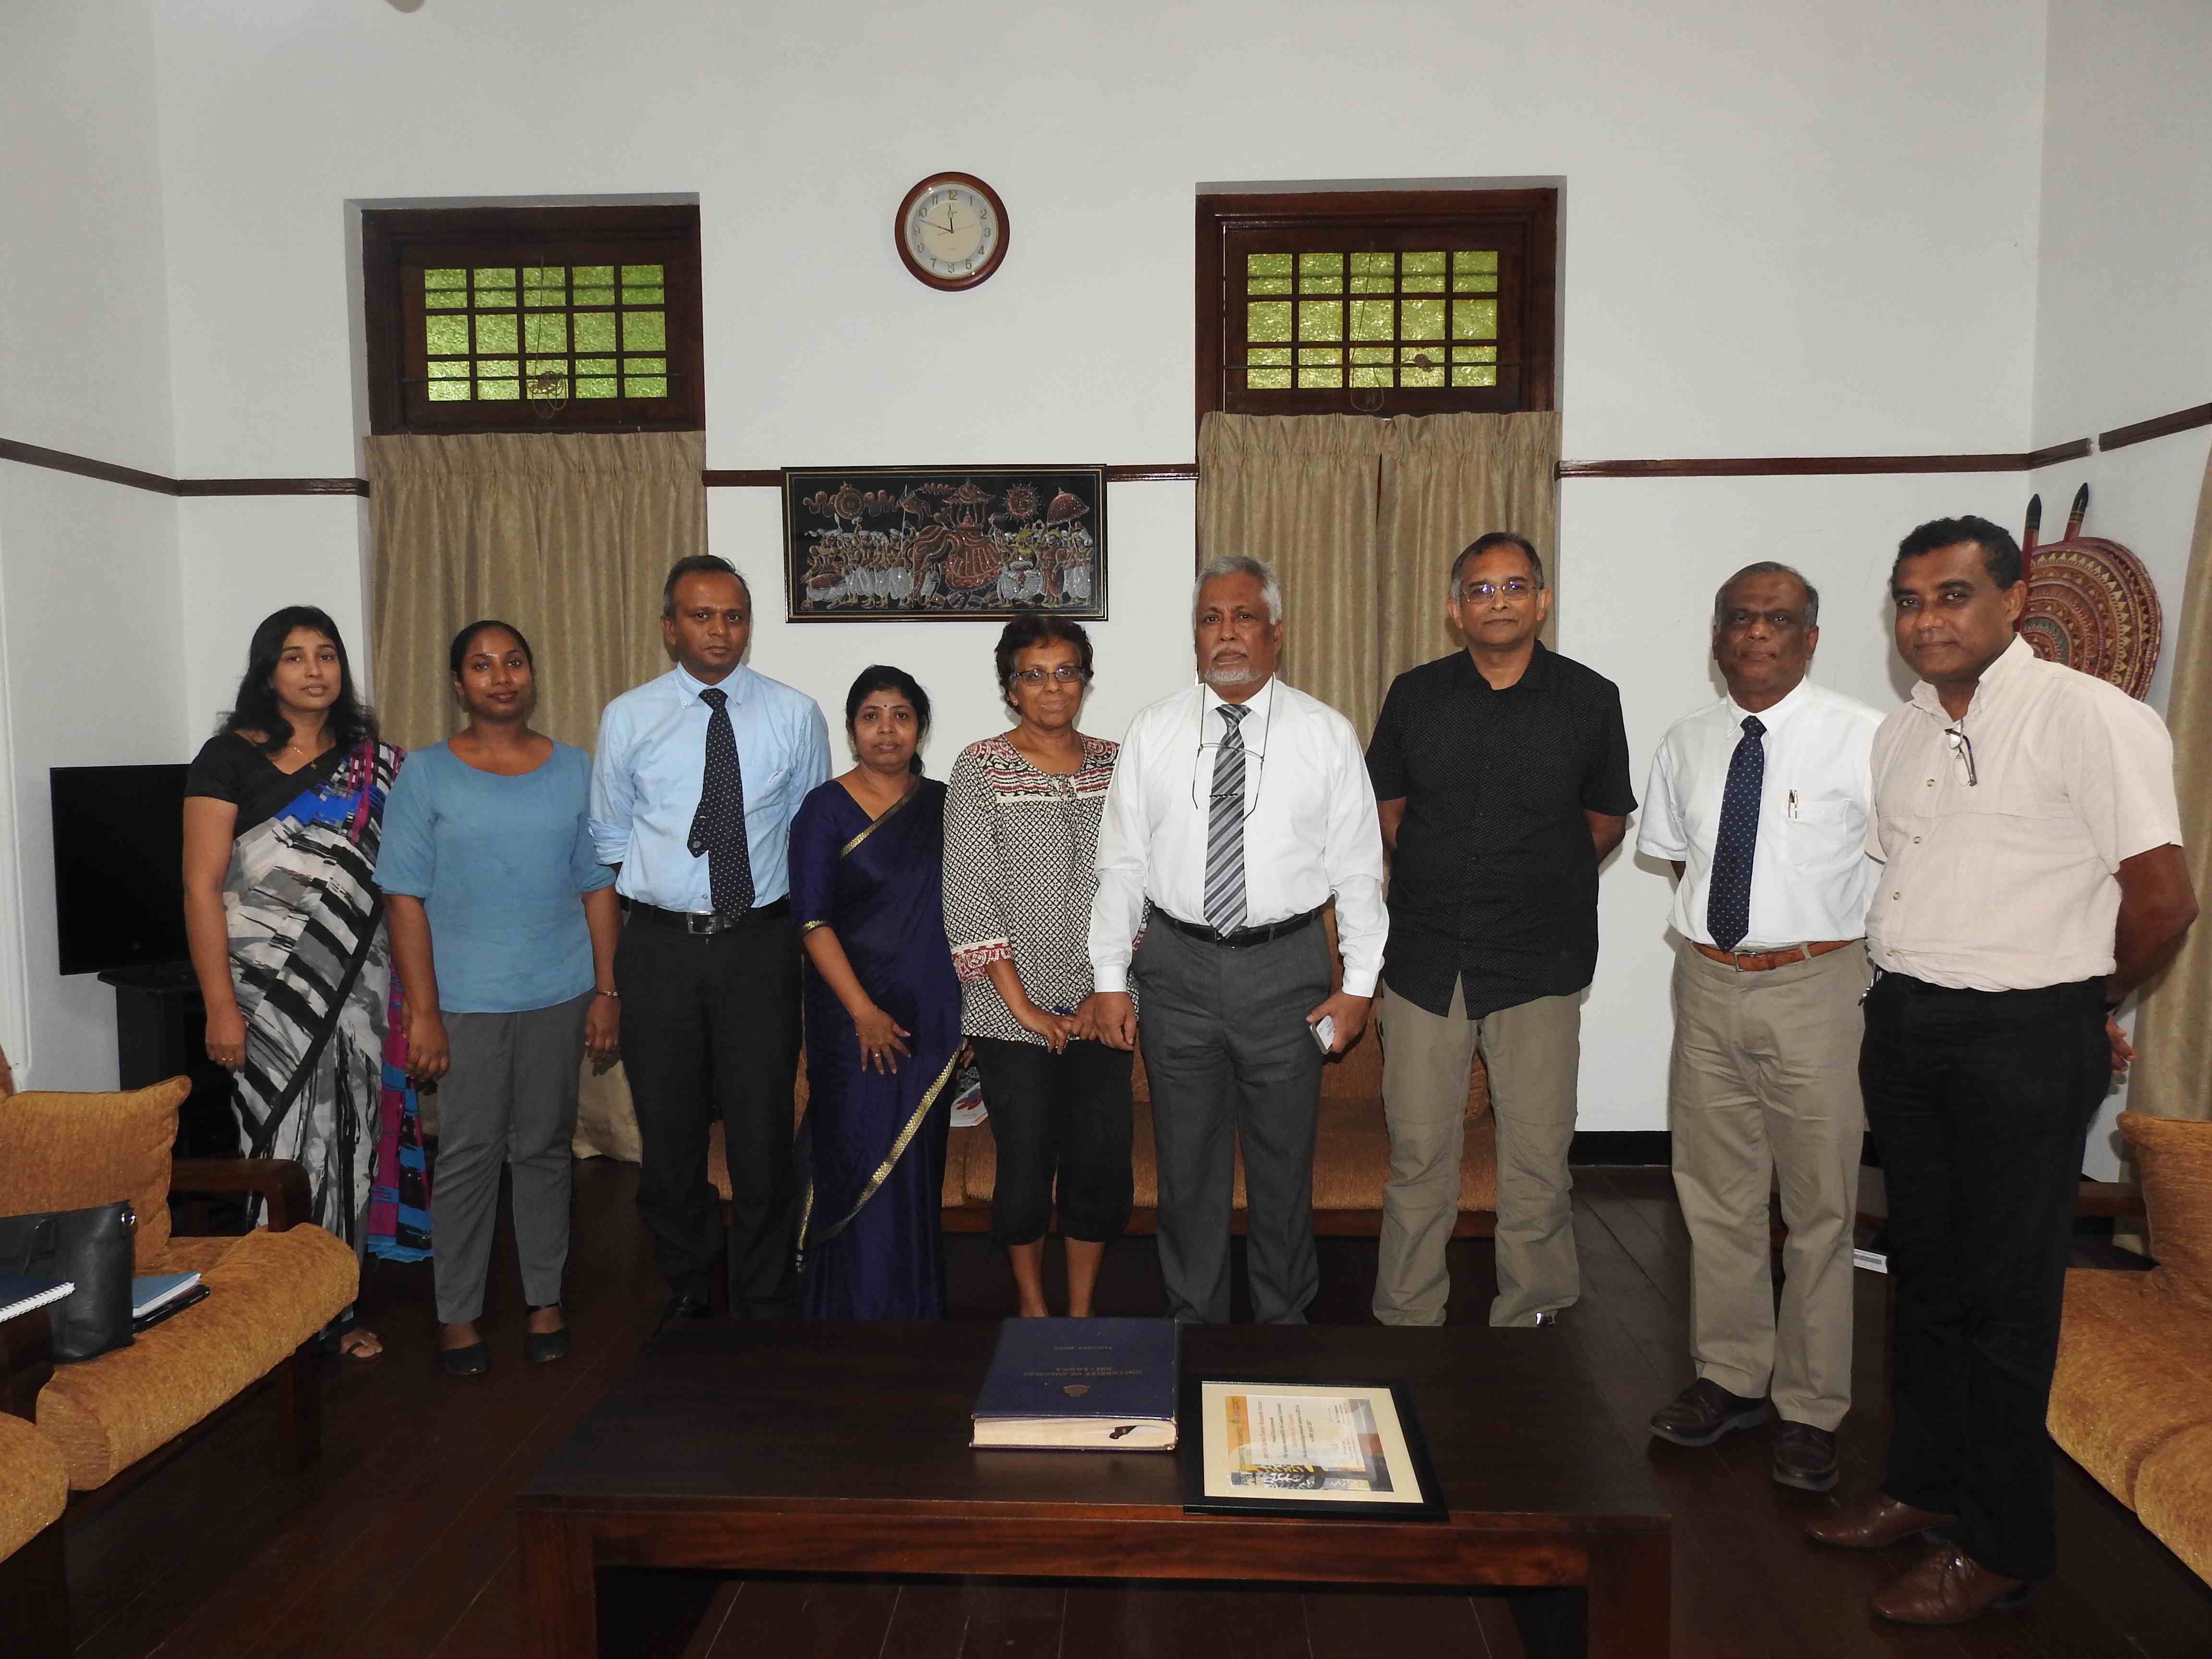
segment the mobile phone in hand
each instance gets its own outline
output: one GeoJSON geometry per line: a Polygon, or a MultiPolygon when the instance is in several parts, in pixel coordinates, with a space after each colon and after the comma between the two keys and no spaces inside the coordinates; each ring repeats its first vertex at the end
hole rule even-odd
{"type": "Polygon", "coordinates": [[[1310,1025],[1309,1029],[1320,1050],[1326,1055],[1333,1051],[1335,1040],[1336,1028],[1333,1015],[1324,1015],[1320,1020],[1310,1025]]]}

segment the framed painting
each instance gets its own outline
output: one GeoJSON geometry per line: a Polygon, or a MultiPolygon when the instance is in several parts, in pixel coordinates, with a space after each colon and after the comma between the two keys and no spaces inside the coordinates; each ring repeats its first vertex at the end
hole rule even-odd
{"type": "Polygon", "coordinates": [[[1001,621],[1025,613],[1048,612],[1086,622],[1107,616],[1106,503],[1103,467],[1018,466],[989,468],[927,467],[783,470],[782,479],[787,619],[796,622],[951,620],[1001,621]]]}

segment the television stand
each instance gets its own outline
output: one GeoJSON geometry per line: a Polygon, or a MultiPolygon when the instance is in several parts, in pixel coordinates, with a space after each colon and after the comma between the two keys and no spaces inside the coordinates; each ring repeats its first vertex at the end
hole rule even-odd
{"type": "Polygon", "coordinates": [[[206,1059],[204,1045],[205,1010],[193,969],[188,961],[139,965],[103,970],[96,977],[115,989],[119,1087],[138,1089],[181,1073],[190,1078],[193,1091],[179,1109],[175,1156],[190,1158],[234,1158],[240,1155],[237,1121],[231,1105],[231,1073],[206,1059]]]}

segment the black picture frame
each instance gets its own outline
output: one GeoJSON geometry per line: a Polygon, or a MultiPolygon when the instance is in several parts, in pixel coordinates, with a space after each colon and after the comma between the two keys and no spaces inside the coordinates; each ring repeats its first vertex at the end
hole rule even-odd
{"type": "Polygon", "coordinates": [[[1186,1513],[1292,1516],[1310,1520],[1353,1519],[1439,1522],[1449,1516],[1407,1386],[1401,1380],[1206,1375],[1184,1372],[1178,1402],[1178,1455],[1186,1513]],[[1207,1464],[1211,1443],[1205,1398],[1208,1388],[1246,1388],[1259,1392],[1308,1389],[1388,1397],[1404,1455],[1389,1460],[1392,1473],[1409,1475],[1418,1494],[1414,1500],[1381,1502],[1311,1496],[1230,1496],[1209,1489],[1207,1464]]]}
{"type": "Polygon", "coordinates": [[[1095,465],[785,468],[781,474],[787,619],[793,622],[1005,621],[1023,614],[1048,614],[1085,622],[1107,617],[1106,468],[1095,465]]]}

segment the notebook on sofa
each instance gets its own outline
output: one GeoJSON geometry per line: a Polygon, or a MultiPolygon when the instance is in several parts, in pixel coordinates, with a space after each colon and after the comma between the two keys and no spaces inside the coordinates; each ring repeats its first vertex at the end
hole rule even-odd
{"type": "Polygon", "coordinates": [[[28,1275],[0,1274],[0,1322],[12,1319],[35,1309],[58,1301],[74,1292],[75,1282],[28,1275]]]}

